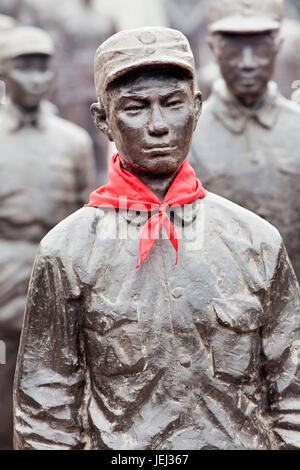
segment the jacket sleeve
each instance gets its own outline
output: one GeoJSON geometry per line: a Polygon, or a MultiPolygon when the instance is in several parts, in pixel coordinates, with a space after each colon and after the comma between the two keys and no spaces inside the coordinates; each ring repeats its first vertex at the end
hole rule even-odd
{"type": "Polygon", "coordinates": [[[299,286],[285,248],[282,243],[280,250],[277,264],[268,295],[267,319],[263,332],[263,369],[267,386],[267,404],[271,423],[279,448],[300,448],[300,324],[300,311],[299,286]]]}
{"type": "Polygon", "coordinates": [[[43,256],[41,247],[36,258],[30,283],[16,371],[14,389],[14,441],[15,449],[49,449],[80,449],[84,447],[82,435],[83,423],[84,358],[81,353],[82,345],[80,318],[81,308],[79,289],[73,288],[73,295],[70,291],[69,281],[66,276],[66,272],[59,257],[43,256]]]}

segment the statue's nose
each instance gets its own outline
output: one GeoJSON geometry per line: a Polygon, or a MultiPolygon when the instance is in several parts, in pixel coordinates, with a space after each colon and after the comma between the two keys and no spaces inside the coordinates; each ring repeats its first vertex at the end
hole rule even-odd
{"type": "Polygon", "coordinates": [[[255,68],[257,64],[256,61],[254,52],[252,48],[247,46],[248,47],[243,48],[241,56],[240,67],[240,68],[245,69],[251,69],[255,68]]]}
{"type": "Polygon", "coordinates": [[[169,132],[169,128],[167,122],[159,105],[154,105],[152,108],[150,115],[148,129],[150,134],[152,135],[159,136],[167,134],[169,132]]]}

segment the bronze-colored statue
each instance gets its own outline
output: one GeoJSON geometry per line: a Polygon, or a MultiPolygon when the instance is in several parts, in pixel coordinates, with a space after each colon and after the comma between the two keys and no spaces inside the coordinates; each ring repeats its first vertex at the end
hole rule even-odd
{"type": "Polygon", "coordinates": [[[0,449],[12,448],[13,421],[12,416],[12,392],[14,371],[30,275],[38,243],[52,227],[83,204],[94,182],[94,168],[91,142],[86,132],[54,114],[50,108],[50,103],[44,101],[52,81],[53,75],[50,62],[54,51],[52,41],[47,34],[37,28],[16,27],[0,35],[0,76],[5,81],[7,90],[6,103],[0,107],[0,139],[1,143],[0,162],[0,317],[0,339],[5,342],[7,363],[0,366],[0,449]]]}
{"type": "Polygon", "coordinates": [[[89,204],[60,223],[41,242],[31,280],[15,381],[15,449],[274,449],[299,447],[298,423],[300,385],[299,376],[299,287],[278,230],[256,215],[212,193],[206,193],[187,160],[193,134],[201,109],[201,94],[196,91],[193,57],[187,40],[179,31],[159,27],[121,31],[98,47],[95,58],[95,78],[98,101],[91,108],[95,123],[116,145],[119,152],[112,159],[109,184],[91,193],[89,204]]]}
{"type": "Polygon", "coordinates": [[[223,78],[214,84],[213,93],[204,107],[203,117],[194,136],[191,158],[191,162],[202,182],[208,189],[254,212],[272,223],[281,233],[297,275],[300,276],[300,109],[298,105],[282,97],[278,91],[276,84],[270,81],[280,45],[280,25],[283,4],[282,0],[251,1],[233,0],[222,2],[210,0],[210,42],[219,64],[223,78]]]}

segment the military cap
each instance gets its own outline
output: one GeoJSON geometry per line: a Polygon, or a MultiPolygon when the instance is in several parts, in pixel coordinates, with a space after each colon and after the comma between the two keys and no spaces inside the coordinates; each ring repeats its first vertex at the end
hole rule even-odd
{"type": "Polygon", "coordinates": [[[23,26],[17,26],[4,32],[0,31],[0,62],[2,63],[8,59],[12,59],[21,55],[32,54],[45,54],[51,56],[54,54],[54,46],[52,40],[48,34],[40,28],[23,26]]]}
{"type": "Polygon", "coordinates": [[[122,31],[112,36],[100,45],[96,52],[94,64],[95,76],[95,84],[98,97],[102,95],[110,83],[121,76],[133,70],[147,66],[163,65],[176,66],[183,69],[194,79],[195,75],[194,60],[192,52],[187,38],[180,31],[162,27],[144,27],[140,28],[122,31]]]}
{"type": "Polygon", "coordinates": [[[284,13],[284,0],[208,0],[208,18],[209,28],[211,32],[254,33],[275,30],[279,30],[284,13]]]}

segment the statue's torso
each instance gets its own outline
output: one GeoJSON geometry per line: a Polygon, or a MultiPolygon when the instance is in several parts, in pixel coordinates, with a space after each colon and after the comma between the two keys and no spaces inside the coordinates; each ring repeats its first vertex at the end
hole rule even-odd
{"type": "MultiPolygon", "coordinates": [[[[66,249],[59,261],[61,274],[67,281],[64,295],[68,296],[74,287],[78,298],[85,359],[90,381],[88,396],[89,433],[92,448],[131,449],[143,449],[271,448],[270,431],[263,416],[266,391],[260,368],[262,345],[260,330],[266,323],[266,297],[276,265],[280,241],[277,232],[266,223],[255,216],[209,193],[206,198],[191,205],[179,244],[179,264],[174,267],[175,253],[168,238],[157,240],[140,269],[135,269],[138,257],[137,249],[141,228],[147,219],[145,213],[131,221],[124,211],[116,212],[105,209],[85,208],[74,214],[82,228],[76,227],[63,243],[66,249]],[[117,226],[122,231],[124,240],[115,236],[117,226]],[[126,238],[126,230],[130,231],[130,237],[126,238]],[[80,222],[85,220],[85,228],[80,222]]],[[[57,228],[48,235],[43,244],[50,247],[60,232],[57,228]]],[[[182,218],[175,217],[175,226],[179,235],[182,218]]],[[[64,221],[61,226],[62,234],[69,231],[64,221]]]]}

